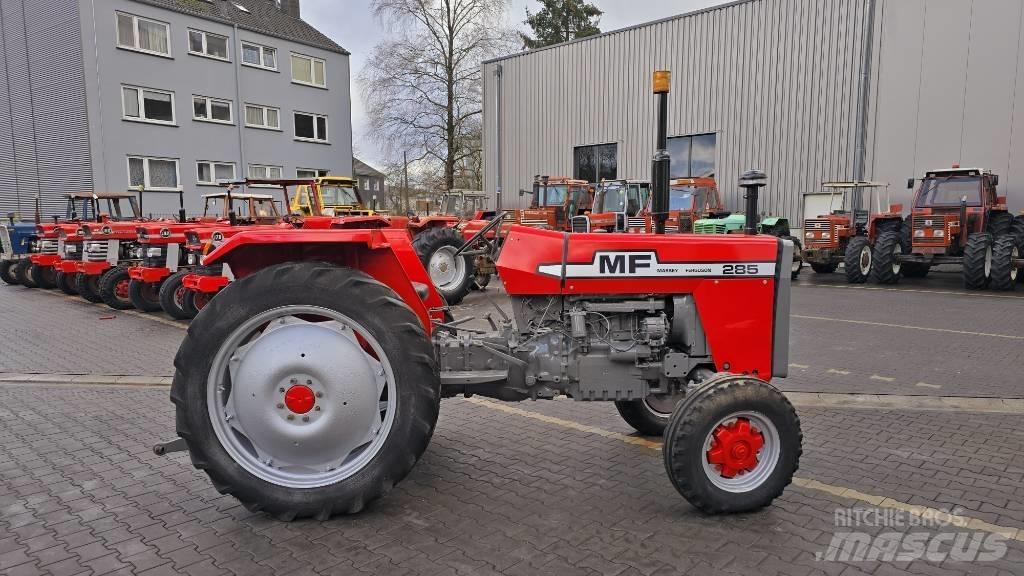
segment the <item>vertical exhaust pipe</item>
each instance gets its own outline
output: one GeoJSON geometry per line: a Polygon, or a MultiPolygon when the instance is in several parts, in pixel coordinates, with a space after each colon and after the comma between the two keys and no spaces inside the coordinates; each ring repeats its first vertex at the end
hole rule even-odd
{"type": "Polygon", "coordinates": [[[745,234],[750,235],[756,235],[758,231],[757,229],[758,219],[758,205],[759,189],[766,185],[766,177],[765,173],[759,170],[753,169],[746,172],[741,175],[739,181],[739,186],[745,190],[744,199],[746,200],[745,213],[745,234]]]}
{"type": "Polygon", "coordinates": [[[667,97],[670,90],[671,72],[664,70],[654,71],[653,82],[653,93],[657,95],[658,103],[657,136],[657,149],[652,162],[652,217],[655,234],[665,234],[665,224],[669,214],[669,186],[670,156],[667,150],[667,97]]]}

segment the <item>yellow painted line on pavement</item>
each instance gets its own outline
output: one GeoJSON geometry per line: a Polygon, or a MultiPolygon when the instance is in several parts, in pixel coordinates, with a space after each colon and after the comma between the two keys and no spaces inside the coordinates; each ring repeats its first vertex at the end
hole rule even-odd
{"type": "Polygon", "coordinates": [[[947,329],[915,326],[889,323],[866,321],[815,316],[799,315],[793,314],[793,318],[863,325],[905,329],[934,332],[965,335],[1020,340],[1024,341],[1024,336],[1016,335],[998,334],[947,329]]]}
{"type": "MultiPolygon", "coordinates": [[[[842,498],[863,502],[877,507],[898,510],[923,518],[979,531],[1002,535],[1007,538],[1024,542],[1024,529],[997,525],[972,517],[953,514],[940,509],[906,503],[887,497],[862,492],[846,487],[824,483],[816,480],[798,477],[794,477],[792,482],[796,486],[842,498]]],[[[565,419],[553,417],[517,408],[486,399],[474,397],[466,401],[487,408],[536,420],[566,428],[589,433],[658,451],[661,451],[661,443],[630,435],[610,431],[565,419]]]]}
{"type": "Polygon", "coordinates": [[[991,298],[1012,299],[1024,299],[1024,296],[1017,296],[1006,294],[999,294],[981,291],[975,292],[920,289],[877,287],[850,285],[805,284],[794,284],[795,287],[825,288],[851,290],[880,291],[917,293],[927,294],[950,295],[991,298]]]}

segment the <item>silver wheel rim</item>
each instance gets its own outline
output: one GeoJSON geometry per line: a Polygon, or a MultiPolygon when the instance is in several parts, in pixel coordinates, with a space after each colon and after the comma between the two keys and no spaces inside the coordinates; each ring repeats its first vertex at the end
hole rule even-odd
{"type": "Polygon", "coordinates": [[[893,256],[892,271],[894,275],[899,275],[901,268],[901,263],[900,258],[902,254],[902,248],[900,244],[896,243],[893,249],[893,256]]]}
{"type": "Polygon", "coordinates": [[[991,276],[991,272],[993,256],[993,250],[990,244],[986,249],[984,265],[984,274],[985,278],[989,278],[991,276]]]}
{"type": "Polygon", "coordinates": [[[779,432],[773,423],[761,413],[750,411],[740,411],[724,417],[711,427],[705,439],[701,456],[704,471],[709,480],[717,487],[727,492],[736,493],[744,493],[754,490],[766,482],[775,469],[780,458],[781,442],[779,432]],[[750,470],[739,474],[732,478],[728,478],[722,475],[713,463],[709,462],[708,453],[712,448],[714,433],[720,426],[734,424],[740,419],[746,419],[752,427],[761,433],[763,444],[757,452],[757,464],[750,470]]]}
{"type": "Polygon", "coordinates": [[[798,258],[795,258],[792,264],[791,268],[791,272],[797,272],[801,269],[802,265],[802,260],[798,258]]]}
{"type": "Polygon", "coordinates": [[[336,311],[314,306],[286,306],[262,312],[235,329],[218,349],[207,382],[208,415],[221,445],[235,462],[262,481],[291,488],[313,488],[337,483],[361,471],[380,451],[394,422],[397,398],[395,379],[389,362],[377,340],[360,323],[336,311]],[[291,394],[295,391],[314,404],[297,404],[291,394]]]}
{"type": "Polygon", "coordinates": [[[860,271],[862,275],[866,275],[870,273],[872,264],[872,251],[870,245],[866,245],[862,247],[860,254],[859,263],[860,271]]]}
{"type": "Polygon", "coordinates": [[[443,246],[434,252],[430,258],[428,268],[431,279],[437,288],[444,290],[452,289],[460,285],[464,279],[466,273],[465,258],[455,256],[456,248],[449,246],[443,246]]]}

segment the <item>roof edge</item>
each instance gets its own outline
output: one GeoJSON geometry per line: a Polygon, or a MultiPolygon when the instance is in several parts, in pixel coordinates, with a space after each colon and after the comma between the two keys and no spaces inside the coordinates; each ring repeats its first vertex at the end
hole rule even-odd
{"type": "Polygon", "coordinates": [[[531,50],[526,50],[503,56],[493,58],[482,61],[481,65],[489,64],[536,53],[569,45],[593,40],[675,20],[694,16],[712,11],[731,8],[740,5],[756,2],[761,0],[734,0],[724,3],[647,22],[621,28],[582,38],[575,39],[531,50]]]}

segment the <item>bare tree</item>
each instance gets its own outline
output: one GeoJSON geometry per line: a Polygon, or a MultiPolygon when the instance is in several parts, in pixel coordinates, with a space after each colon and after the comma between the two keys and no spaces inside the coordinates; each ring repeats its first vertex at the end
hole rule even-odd
{"type": "Polygon", "coordinates": [[[389,28],[393,36],[375,47],[360,74],[363,97],[367,108],[370,136],[394,159],[407,150],[419,168],[434,172],[440,189],[453,188],[461,167],[478,163],[482,117],[481,61],[514,45],[514,36],[502,26],[507,0],[372,0],[375,13],[389,28]]]}

